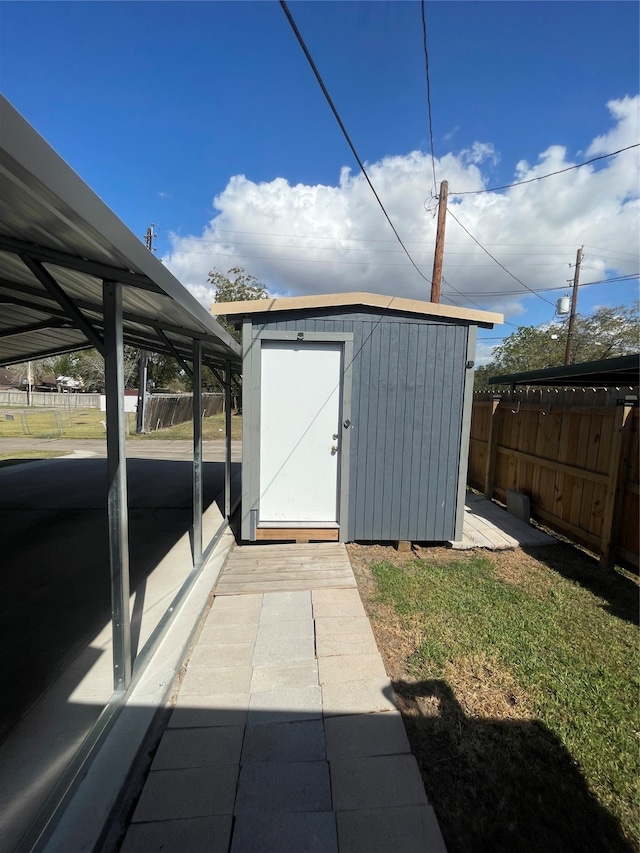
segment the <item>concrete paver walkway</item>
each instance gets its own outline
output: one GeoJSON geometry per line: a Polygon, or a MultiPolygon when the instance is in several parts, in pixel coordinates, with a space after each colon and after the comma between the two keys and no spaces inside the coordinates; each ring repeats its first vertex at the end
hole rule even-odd
{"type": "MultiPolygon", "coordinates": [[[[302,575],[308,588],[276,590],[271,572],[270,591],[217,595],[192,654],[168,728],[164,733],[124,842],[121,853],[225,851],[232,853],[387,853],[394,850],[440,853],[446,849],[405,734],[404,726],[353,577],[341,577],[328,587],[326,576],[318,589],[307,572],[302,575]]],[[[267,546],[291,566],[306,546],[267,546]]],[[[344,546],[333,544],[312,546],[321,563],[323,549],[345,552],[344,546]]],[[[244,559],[255,553],[251,545],[234,551],[244,559]]],[[[217,585],[225,589],[225,569],[217,585]]],[[[283,581],[291,585],[291,570],[283,581]]]]}

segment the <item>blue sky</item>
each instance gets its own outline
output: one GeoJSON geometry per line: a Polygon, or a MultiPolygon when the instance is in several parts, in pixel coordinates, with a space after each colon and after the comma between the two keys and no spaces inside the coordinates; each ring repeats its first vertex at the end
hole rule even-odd
{"type": "MultiPolygon", "coordinates": [[[[139,237],[155,222],[158,256],[206,305],[212,297],[205,280],[209,269],[241,265],[279,295],[364,289],[428,299],[429,287],[408,262],[363,179],[278,2],[0,2],[0,84],[6,97],[139,237]]],[[[638,142],[639,6],[634,2],[480,2],[430,2],[426,3],[436,177],[458,191],[486,188],[544,174],[638,142]]],[[[513,325],[548,323],[570,277],[577,248],[584,243],[583,283],[639,272],[638,147],[610,160],[512,190],[452,198],[451,211],[519,280],[533,289],[557,287],[541,298],[530,294],[477,247],[450,216],[447,223],[444,298],[504,312],[513,325]]],[[[431,278],[435,226],[420,2],[289,2],[293,15],[359,153],[395,225],[425,277],[431,278]]],[[[637,281],[580,288],[579,310],[585,314],[600,305],[630,304],[637,294],[637,281]]],[[[485,335],[484,357],[495,337],[514,331],[507,325],[485,335]]]]}

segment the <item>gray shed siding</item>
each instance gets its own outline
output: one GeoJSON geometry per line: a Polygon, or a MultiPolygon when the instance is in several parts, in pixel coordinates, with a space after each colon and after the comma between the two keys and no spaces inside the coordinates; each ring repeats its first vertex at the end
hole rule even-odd
{"type": "Polygon", "coordinates": [[[254,331],[353,332],[353,353],[352,420],[350,463],[348,541],[412,540],[417,541],[446,541],[455,538],[458,477],[469,326],[462,324],[407,315],[390,315],[374,310],[349,313],[342,311],[310,317],[303,312],[282,317],[255,317],[254,331]]]}

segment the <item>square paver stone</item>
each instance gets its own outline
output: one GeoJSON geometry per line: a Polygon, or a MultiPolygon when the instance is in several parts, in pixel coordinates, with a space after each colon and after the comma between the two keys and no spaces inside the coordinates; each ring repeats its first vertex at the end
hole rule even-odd
{"type": "Polygon", "coordinates": [[[254,651],[254,643],[239,643],[224,645],[197,645],[194,649],[188,664],[190,668],[196,666],[222,666],[251,665],[254,651]]]}
{"type": "Polygon", "coordinates": [[[262,812],[238,815],[235,820],[231,853],[338,853],[335,815],[330,812],[267,813],[262,812]]]}
{"type": "Polygon", "coordinates": [[[312,613],[311,602],[300,605],[274,605],[262,608],[260,616],[260,625],[269,624],[273,622],[289,621],[312,620],[312,613]]]}
{"type": "Polygon", "coordinates": [[[258,629],[258,623],[249,623],[224,626],[218,626],[214,623],[210,623],[205,625],[198,639],[198,645],[223,645],[243,643],[254,643],[256,638],[258,629]]]}
{"type": "Polygon", "coordinates": [[[315,622],[317,636],[323,636],[328,635],[361,634],[372,637],[373,633],[368,617],[351,617],[316,617],[315,622]]]}
{"type": "Polygon", "coordinates": [[[204,695],[238,693],[249,692],[253,670],[251,665],[237,665],[235,666],[196,666],[188,668],[180,689],[180,694],[184,696],[193,695],[204,695]]]}
{"type": "Polygon", "coordinates": [[[249,610],[256,607],[258,608],[262,607],[263,593],[255,594],[216,595],[213,602],[211,609],[220,611],[234,609],[244,609],[249,610]]]}
{"type": "Polygon", "coordinates": [[[177,820],[166,820],[148,823],[131,824],[119,853],[186,853],[211,853],[211,851],[228,849],[231,832],[232,815],[222,815],[218,816],[177,820]]]}
{"type": "Polygon", "coordinates": [[[322,715],[322,692],[320,686],[307,686],[296,688],[282,688],[252,694],[250,700],[248,725],[260,725],[281,722],[291,722],[301,720],[319,719],[322,715]]]}
{"type": "Polygon", "coordinates": [[[331,762],[331,780],[334,811],[341,811],[360,809],[372,809],[411,805],[427,805],[427,800],[422,780],[415,759],[412,755],[390,755],[331,762]]]}
{"type": "Polygon", "coordinates": [[[326,684],[322,686],[322,696],[323,712],[325,716],[338,715],[372,713],[397,710],[395,696],[390,680],[385,676],[363,680],[333,684],[326,684]]]}
{"type": "Polygon", "coordinates": [[[333,656],[319,658],[319,684],[336,684],[371,678],[387,677],[383,662],[379,653],[374,654],[333,656]]]}
{"type": "Polygon", "coordinates": [[[311,761],[321,761],[326,760],[324,728],[321,719],[269,724],[247,727],[242,750],[241,764],[262,762],[285,763],[311,761]]]}
{"type": "Polygon", "coordinates": [[[202,728],[168,729],[164,734],[152,765],[152,770],[157,770],[212,766],[220,764],[239,764],[244,734],[244,725],[202,728]]]}
{"type": "Polygon", "coordinates": [[[274,642],[279,642],[287,639],[310,638],[314,638],[314,621],[310,618],[301,620],[281,620],[265,623],[261,621],[258,630],[256,640],[256,646],[274,642]]]}
{"type": "Polygon", "coordinates": [[[250,693],[237,694],[197,695],[179,695],[177,702],[168,724],[169,728],[207,727],[212,726],[240,726],[246,723],[250,698],[250,693]]]}
{"type": "Polygon", "coordinates": [[[351,716],[332,717],[325,719],[325,735],[327,756],[330,761],[345,760],[353,758],[394,754],[410,754],[410,748],[403,721],[399,711],[375,714],[362,714],[351,716]]]}
{"type": "Polygon", "coordinates": [[[235,815],[253,812],[314,812],[331,811],[331,794],[328,763],[324,761],[309,762],[277,763],[258,763],[246,764],[241,767],[234,811],[235,815]]]}
{"type": "Polygon", "coordinates": [[[198,817],[232,813],[239,770],[238,765],[221,765],[213,767],[155,771],[149,774],[133,817],[133,823],[151,821],[198,817]]]}
{"type": "Polygon", "coordinates": [[[260,617],[261,609],[258,605],[250,608],[236,608],[211,610],[206,620],[205,627],[220,627],[236,625],[240,625],[257,624],[260,617]]]}
{"type": "Polygon", "coordinates": [[[315,660],[315,647],[313,635],[304,637],[286,637],[282,639],[275,638],[256,642],[253,660],[253,666],[263,666],[288,662],[311,661],[315,660]]]}
{"type": "Polygon", "coordinates": [[[351,618],[356,617],[365,618],[366,614],[357,589],[330,589],[326,590],[312,590],[313,608],[314,618],[351,618]]]}
{"type": "MultiPolygon", "coordinates": [[[[318,658],[333,656],[368,655],[379,654],[378,649],[372,632],[360,629],[350,632],[346,629],[341,633],[336,626],[334,632],[329,632],[325,627],[320,632],[316,631],[316,651],[318,658]]],[[[343,622],[342,618],[334,620],[321,620],[325,622],[343,622]]],[[[319,623],[316,621],[316,629],[319,623]]]]}
{"type": "Polygon", "coordinates": [[[435,814],[431,806],[423,805],[394,808],[382,808],[341,812],[337,813],[337,822],[340,853],[389,853],[389,851],[402,851],[402,853],[447,853],[435,814]]]}
{"type": "Polygon", "coordinates": [[[255,693],[277,689],[295,687],[318,686],[318,665],[316,660],[305,661],[254,667],[251,683],[251,693],[255,693]]]}
{"type": "Polygon", "coordinates": [[[267,608],[296,605],[310,605],[311,599],[311,593],[307,590],[297,591],[274,592],[264,593],[262,604],[263,608],[267,608]]]}

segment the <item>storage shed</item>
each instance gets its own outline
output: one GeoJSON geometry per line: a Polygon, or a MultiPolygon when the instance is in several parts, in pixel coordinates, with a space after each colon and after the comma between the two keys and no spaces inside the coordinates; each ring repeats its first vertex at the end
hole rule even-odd
{"type": "Polygon", "coordinates": [[[503,315],[365,292],[213,304],[212,311],[243,328],[243,431],[242,540],[441,541],[460,539],[462,534],[477,327],[502,322],[503,315]]]}

